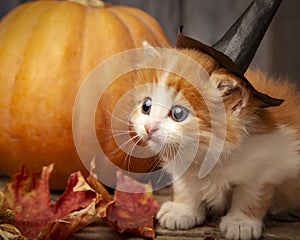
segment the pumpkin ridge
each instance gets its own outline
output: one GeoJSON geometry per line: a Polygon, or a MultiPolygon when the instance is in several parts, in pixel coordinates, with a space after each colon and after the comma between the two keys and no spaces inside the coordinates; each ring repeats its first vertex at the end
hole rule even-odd
{"type": "Polygon", "coordinates": [[[78,73],[79,77],[78,78],[80,83],[79,86],[79,88],[86,77],[84,73],[84,64],[83,64],[86,60],[86,55],[83,53],[85,53],[86,45],[86,41],[87,35],[86,33],[87,29],[86,25],[87,21],[87,17],[89,9],[90,8],[85,8],[85,10],[83,16],[84,21],[82,21],[83,30],[82,33],[82,39],[80,49],[80,55],[78,63],[78,73]]]}
{"type": "MultiPolygon", "coordinates": [[[[105,8],[101,8],[85,7],[85,10],[83,14],[83,21],[79,21],[82,25],[81,41],[80,46],[80,52],[79,56],[80,60],[78,62],[78,74],[79,88],[87,76],[90,72],[97,64],[93,63],[92,65],[90,61],[92,57],[88,54],[90,54],[89,43],[90,36],[89,31],[90,27],[89,26],[89,18],[93,13],[93,17],[95,15],[99,15],[99,11],[103,10],[106,11],[106,9],[105,8]]],[[[72,2],[75,3],[77,2],[72,2]]]]}
{"type": "MultiPolygon", "coordinates": [[[[27,41],[25,41],[21,50],[21,55],[20,59],[17,64],[18,68],[16,69],[13,81],[13,85],[9,102],[9,116],[8,116],[10,125],[7,133],[9,137],[15,141],[19,141],[20,139],[16,133],[15,135],[14,128],[14,124],[16,124],[15,117],[14,119],[13,113],[13,109],[12,109],[14,105],[13,103],[15,94],[17,90],[16,86],[18,82],[23,80],[18,78],[19,73],[24,63],[24,55],[32,37],[32,34],[36,29],[39,24],[39,20],[40,18],[48,8],[49,7],[45,5],[40,2],[33,2],[35,3],[28,2],[27,5],[27,12],[21,10],[13,17],[18,19],[18,18],[22,17],[21,15],[25,16],[29,14],[30,12],[34,12],[36,8],[40,10],[41,7],[44,7],[44,11],[40,12],[39,10],[39,14],[36,18],[35,22],[34,19],[30,19],[31,25],[32,23],[31,31],[27,33],[28,35],[27,41]]],[[[10,148],[13,148],[12,144],[10,148]]]]}
{"type": "Polygon", "coordinates": [[[152,33],[151,28],[149,28],[146,24],[146,23],[142,18],[138,18],[135,14],[133,14],[130,12],[123,9],[123,7],[116,7],[109,10],[113,12],[118,16],[118,17],[127,27],[130,33],[130,35],[134,43],[135,47],[135,48],[142,47],[142,41],[145,39],[139,39],[139,42],[136,41],[136,37],[140,35],[144,36],[147,39],[153,39],[155,44],[157,44],[156,38],[155,34],[152,33]],[[140,30],[137,29],[138,33],[139,34],[134,34],[134,31],[136,30],[129,30],[132,29],[131,25],[128,24],[130,23],[127,23],[129,15],[135,22],[131,24],[133,24],[133,27],[136,23],[137,22],[143,25],[143,32],[144,30],[145,34],[140,34],[140,30]],[[122,14],[126,14],[127,15],[122,15],[122,14]],[[132,36],[136,36],[135,38],[132,36]]]}
{"type": "MultiPolygon", "coordinates": [[[[37,39],[38,38],[40,33],[39,34],[38,30],[42,31],[45,27],[45,23],[47,24],[46,26],[51,25],[49,20],[45,21],[45,15],[49,16],[49,13],[51,17],[53,12],[57,11],[56,10],[57,2],[49,2],[51,1],[47,2],[47,6],[43,4],[39,4],[45,8],[43,10],[39,9],[40,14],[37,23],[33,29],[32,27],[32,30],[33,34],[31,34],[27,42],[26,42],[24,50],[22,54],[24,59],[31,59],[25,56],[29,55],[29,57],[32,53],[31,52],[31,48],[33,48],[37,39]],[[38,31],[38,35],[36,34],[38,31]]],[[[19,79],[22,81],[29,81],[27,75],[23,76],[23,72],[19,72],[23,70],[23,66],[25,69],[28,62],[24,61],[20,65],[19,69],[16,75],[16,79],[21,74],[24,79],[19,79]],[[25,68],[24,66],[25,63],[25,68]]],[[[18,90],[18,88],[14,88],[14,90],[18,90]]],[[[33,63],[29,62],[30,66],[33,63]]],[[[42,84],[47,84],[46,82],[42,84]]],[[[48,50],[51,51],[51,49],[48,50]]]]}
{"type": "Polygon", "coordinates": [[[122,8],[117,6],[116,9],[121,9],[121,10],[126,12],[131,15],[134,16],[147,27],[147,32],[152,33],[154,37],[156,46],[158,43],[158,45],[162,44],[161,42],[157,42],[157,39],[162,39],[162,36],[165,41],[164,44],[163,42],[164,47],[169,47],[170,45],[164,32],[163,31],[163,30],[156,20],[149,15],[139,9],[127,7],[128,6],[122,6],[122,8]],[[156,31],[151,30],[153,27],[153,25],[156,31]]]}
{"type": "Polygon", "coordinates": [[[138,47],[136,45],[133,37],[129,27],[128,26],[122,19],[122,18],[119,17],[114,10],[111,9],[113,8],[107,8],[107,11],[114,15],[115,18],[118,19],[119,23],[120,22],[127,32],[128,33],[132,43],[133,43],[134,47],[138,47]]]}

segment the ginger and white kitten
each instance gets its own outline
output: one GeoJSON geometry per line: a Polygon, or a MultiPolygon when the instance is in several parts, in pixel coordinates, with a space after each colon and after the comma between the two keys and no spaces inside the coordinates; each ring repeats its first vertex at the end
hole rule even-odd
{"type": "MultiPolygon", "coordinates": [[[[175,180],[173,184],[173,201],[164,203],[157,215],[161,226],[171,229],[189,229],[204,222],[208,211],[223,215],[220,225],[220,229],[228,239],[256,239],[261,236],[263,227],[263,218],[268,210],[279,211],[300,207],[300,96],[289,83],[269,79],[259,71],[248,71],[246,76],[256,89],[271,96],[286,99],[282,106],[271,108],[264,108],[261,100],[257,98],[241,79],[219,66],[217,62],[206,54],[192,50],[177,50],[197,61],[209,74],[209,80],[201,82],[203,90],[200,94],[191,83],[176,74],[153,69],[140,70],[135,84],[145,87],[136,94],[137,105],[130,120],[133,128],[142,143],[159,156],[159,160],[162,167],[167,165],[179,151],[183,163],[193,142],[199,143],[195,157],[189,166],[180,177],[175,169],[169,169],[175,180]],[[226,130],[224,145],[216,165],[203,179],[199,177],[200,168],[209,147],[215,147],[210,145],[211,140],[221,138],[218,134],[226,130]],[[218,117],[214,119],[217,130],[212,131],[212,115],[211,108],[220,102],[215,95],[216,90],[221,94],[226,116],[226,122],[218,125],[218,117]]],[[[176,63],[176,58],[172,60],[173,65],[190,71],[188,64],[176,63]]]]}

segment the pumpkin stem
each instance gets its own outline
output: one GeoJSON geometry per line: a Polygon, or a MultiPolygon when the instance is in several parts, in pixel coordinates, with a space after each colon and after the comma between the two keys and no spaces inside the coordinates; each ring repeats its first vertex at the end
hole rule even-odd
{"type": "Polygon", "coordinates": [[[84,5],[97,8],[104,7],[105,5],[103,1],[99,0],[67,0],[71,2],[76,2],[84,5]]]}

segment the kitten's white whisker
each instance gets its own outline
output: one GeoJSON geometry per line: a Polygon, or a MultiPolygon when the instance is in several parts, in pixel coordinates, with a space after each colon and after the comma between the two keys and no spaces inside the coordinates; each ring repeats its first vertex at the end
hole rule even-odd
{"type": "MultiPolygon", "coordinates": [[[[117,120],[117,121],[126,124],[124,125],[128,125],[129,121],[129,119],[127,119],[125,120],[118,117],[113,114],[103,106],[101,106],[103,110],[107,112],[112,118],[117,120]]],[[[124,116],[128,116],[128,114],[124,114],[124,116]]]]}
{"type": "Polygon", "coordinates": [[[175,148],[175,154],[174,152],[172,157],[174,158],[173,160],[175,160],[176,155],[177,157],[178,155],[179,160],[176,165],[176,169],[178,170],[179,169],[185,169],[186,167],[186,161],[184,157],[182,155],[181,149],[184,150],[184,148],[182,148],[176,144],[177,145],[173,145],[174,150],[175,148]]]}
{"type": "MultiPolygon", "coordinates": [[[[159,157],[160,156],[156,155],[155,159],[154,159],[152,164],[151,165],[151,169],[147,173],[145,177],[146,179],[149,178],[150,178],[150,174],[159,167],[160,167],[160,164],[159,157]]],[[[160,173],[159,178],[157,181],[159,182],[162,178],[163,177],[163,173],[160,173]]]]}
{"type": "Polygon", "coordinates": [[[98,141],[101,143],[103,143],[117,137],[123,136],[125,135],[129,135],[131,133],[135,133],[135,131],[125,131],[115,134],[107,134],[109,135],[104,137],[103,139],[103,137],[98,141]]]}
{"type": "Polygon", "coordinates": [[[113,137],[117,137],[125,135],[129,135],[131,133],[135,133],[135,131],[122,131],[124,132],[120,132],[116,134],[113,134],[113,137]]]}
{"type": "Polygon", "coordinates": [[[164,176],[164,171],[161,171],[161,172],[158,178],[157,182],[161,182],[164,176]]]}
{"type": "Polygon", "coordinates": [[[136,135],[132,137],[131,138],[124,142],[119,146],[118,147],[118,148],[113,151],[112,154],[115,154],[120,150],[126,147],[126,145],[127,145],[131,142],[137,138],[140,138],[138,137],[140,136],[136,135]]]}
{"type": "Polygon", "coordinates": [[[133,142],[133,145],[132,145],[130,150],[129,153],[127,153],[123,166],[125,170],[126,168],[126,161],[127,163],[127,169],[129,172],[130,168],[131,161],[132,154],[136,146],[138,146],[138,144],[142,139],[137,135],[133,137],[132,140],[136,140],[134,139],[138,138],[138,141],[137,142],[133,142]]]}
{"type": "Polygon", "coordinates": [[[106,131],[117,132],[132,131],[134,130],[124,129],[120,129],[112,128],[114,129],[110,128],[98,128],[97,126],[96,130],[101,130],[106,131]]]}

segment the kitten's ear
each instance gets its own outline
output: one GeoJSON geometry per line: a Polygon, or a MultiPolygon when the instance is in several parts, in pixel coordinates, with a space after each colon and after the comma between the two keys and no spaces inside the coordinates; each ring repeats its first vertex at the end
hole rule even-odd
{"type": "Polygon", "coordinates": [[[222,69],[218,69],[212,74],[211,79],[219,91],[224,103],[226,111],[232,111],[232,114],[237,115],[239,115],[243,108],[247,106],[248,103],[251,90],[247,88],[246,84],[239,78],[233,74],[222,69]]]}

